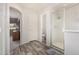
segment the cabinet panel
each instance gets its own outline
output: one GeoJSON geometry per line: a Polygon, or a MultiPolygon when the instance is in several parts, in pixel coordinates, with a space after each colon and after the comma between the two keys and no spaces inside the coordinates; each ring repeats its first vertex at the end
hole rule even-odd
{"type": "Polygon", "coordinates": [[[13,41],[16,41],[20,40],[20,32],[14,32],[12,33],[13,37],[13,41]]]}

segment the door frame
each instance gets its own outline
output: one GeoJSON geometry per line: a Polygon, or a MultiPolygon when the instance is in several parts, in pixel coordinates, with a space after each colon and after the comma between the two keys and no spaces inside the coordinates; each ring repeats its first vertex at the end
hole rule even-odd
{"type": "MultiPolygon", "coordinates": [[[[7,51],[5,51],[5,55],[6,54],[10,55],[10,29],[9,31],[10,27],[10,8],[13,8],[19,11],[21,15],[20,24],[20,42],[21,44],[22,34],[22,14],[21,10],[20,10],[17,8],[8,4],[7,5],[7,15],[8,27],[7,25],[8,29],[7,34],[8,34],[7,41],[7,51]]],[[[6,46],[5,45],[5,47],[6,47],[6,46]]]]}
{"type": "Polygon", "coordinates": [[[50,12],[45,12],[47,13],[42,13],[40,16],[40,40],[42,43],[42,34],[43,30],[42,32],[43,26],[43,17],[45,14],[46,18],[46,45],[49,46],[51,45],[51,41],[50,43],[51,39],[50,41],[51,36],[50,35],[51,32],[50,29],[51,31],[50,26],[51,24],[50,23],[51,17],[50,19],[51,15],[50,17],[50,12]]]}

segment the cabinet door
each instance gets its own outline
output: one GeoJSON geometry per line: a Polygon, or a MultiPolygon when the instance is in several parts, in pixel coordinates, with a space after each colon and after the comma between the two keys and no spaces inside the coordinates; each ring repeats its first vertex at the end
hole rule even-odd
{"type": "Polygon", "coordinates": [[[20,32],[13,32],[13,41],[21,40],[20,39],[20,32]]]}

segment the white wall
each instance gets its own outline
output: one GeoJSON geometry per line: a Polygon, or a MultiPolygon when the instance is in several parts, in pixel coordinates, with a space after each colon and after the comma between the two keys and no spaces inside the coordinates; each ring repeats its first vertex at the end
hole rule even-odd
{"type": "Polygon", "coordinates": [[[20,12],[21,10],[22,15],[22,19],[21,24],[22,22],[21,28],[22,26],[21,30],[22,34],[21,35],[21,44],[27,43],[28,42],[32,40],[38,40],[39,30],[38,32],[39,25],[38,21],[39,23],[39,14],[29,9],[21,7],[19,4],[9,4],[9,6],[13,7],[19,10],[20,12]]]}
{"type": "Polygon", "coordinates": [[[4,41],[3,43],[4,39],[4,26],[3,22],[4,18],[4,13],[5,9],[4,11],[5,7],[5,4],[2,4],[1,2],[0,7],[0,54],[4,54],[4,50],[3,52],[4,46],[3,48],[4,45],[4,41]]]}
{"type": "Polygon", "coordinates": [[[7,25],[8,25],[8,21],[7,20],[8,20],[8,17],[7,16],[8,13],[7,12],[8,10],[7,10],[7,4],[0,4],[0,28],[1,28],[1,32],[0,32],[0,54],[6,54],[6,52],[9,52],[5,50],[7,50],[6,47],[9,47],[7,46],[8,42],[7,42],[8,41],[8,34],[9,33],[7,29],[9,28],[7,25]],[[8,32],[8,33],[7,33],[8,32]]]}
{"type": "Polygon", "coordinates": [[[26,9],[28,8],[24,9],[23,10],[23,16],[22,21],[23,19],[22,26],[22,43],[21,41],[22,44],[28,42],[32,40],[38,40],[38,36],[39,32],[38,30],[39,26],[38,27],[39,22],[38,24],[39,19],[39,15],[36,13],[32,11],[28,10],[26,9]]]}
{"type": "Polygon", "coordinates": [[[65,46],[65,54],[68,55],[72,55],[79,54],[79,47],[78,49],[79,43],[79,4],[77,5],[75,5],[71,7],[65,9],[65,30],[64,34],[65,46]]]}
{"type": "Polygon", "coordinates": [[[65,13],[66,14],[65,17],[66,20],[65,21],[66,25],[65,23],[65,29],[68,30],[72,30],[77,31],[75,30],[79,31],[79,4],[77,5],[75,5],[68,8],[66,8],[65,13]]]}
{"type": "Polygon", "coordinates": [[[21,18],[22,16],[21,15],[21,11],[20,13],[17,9],[10,7],[10,17],[15,18],[21,18]]]}

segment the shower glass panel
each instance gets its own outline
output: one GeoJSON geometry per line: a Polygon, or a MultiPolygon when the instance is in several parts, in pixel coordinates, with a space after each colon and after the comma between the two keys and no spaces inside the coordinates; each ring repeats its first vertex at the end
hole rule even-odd
{"type": "Polygon", "coordinates": [[[63,24],[64,16],[63,18],[64,14],[62,10],[59,10],[53,13],[52,14],[52,45],[64,50],[64,37],[63,28],[63,24]]]}

